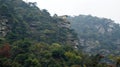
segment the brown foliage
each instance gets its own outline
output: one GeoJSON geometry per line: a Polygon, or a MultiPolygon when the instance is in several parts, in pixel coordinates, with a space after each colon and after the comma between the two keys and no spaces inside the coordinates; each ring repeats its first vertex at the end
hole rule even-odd
{"type": "Polygon", "coordinates": [[[116,67],[116,65],[112,64],[108,64],[108,67],[116,67]]]}
{"type": "Polygon", "coordinates": [[[0,49],[0,56],[9,58],[10,56],[10,45],[7,43],[3,45],[0,49]]]}

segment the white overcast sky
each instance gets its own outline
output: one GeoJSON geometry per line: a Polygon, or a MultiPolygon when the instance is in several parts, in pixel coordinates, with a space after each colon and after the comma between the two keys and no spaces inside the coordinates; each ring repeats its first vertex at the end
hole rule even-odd
{"type": "Polygon", "coordinates": [[[76,15],[83,14],[87,15],[89,14],[95,16],[109,18],[113,20],[115,20],[115,21],[120,23],[120,0],[27,0],[25,1],[33,2],[37,2],[37,6],[41,9],[47,9],[50,13],[52,15],[56,13],[56,14],[61,15],[76,15]]]}

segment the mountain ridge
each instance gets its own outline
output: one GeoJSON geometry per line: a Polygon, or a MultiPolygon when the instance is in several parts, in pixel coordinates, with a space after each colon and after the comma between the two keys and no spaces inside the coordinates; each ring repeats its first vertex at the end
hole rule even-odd
{"type": "MultiPolygon", "coordinates": [[[[68,19],[71,23],[71,27],[73,30],[74,28],[77,33],[81,44],[81,46],[85,47],[84,51],[85,50],[88,50],[85,52],[90,52],[90,54],[93,50],[93,54],[95,50],[95,54],[96,53],[103,49],[103,51],[100,51],[101,52],[99,53],[106,51],[104,54],[108,54],[106,53],[110,54],[112,51],[113,49],[113,51],[116,50],[116,51],[119,50],[119,45],[116,44],[120,44],[120,43],[117,42],[120,40],[119,32],[120,32],[119,28],[120,30],[120,25],[114,22],[113,20],[105,18],[94,17],[90,15],[78,15],[80,16],[68,17],[68,19]],[[85,46],[86,44],[86,48],[85,46]],[[101,49],[98,49],[99,48],[101,49]]],[[[119,54],[118,52],[117,54],[119,54]]]]}

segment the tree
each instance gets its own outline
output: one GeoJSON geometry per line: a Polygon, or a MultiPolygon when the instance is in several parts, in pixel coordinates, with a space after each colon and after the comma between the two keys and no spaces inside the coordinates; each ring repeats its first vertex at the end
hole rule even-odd
{"type": "Polygon", "coordinates": [[[116,62],[116,67],[120,67],[120,57],[117,57],[116,62]]]}
{"type": "Polygon", "coordinates": [[[27,67],[41,67],[41,66],[38,59],[34,58],[30,58],[29,56],[29,58],[25,60],[25,62],[24,66],[27,67]]]}
{"type": "Polygon", "coordinates": [[[5,16],[9,13],[8,10],[8,6],[4,4],[0,5],[0,15],[5,16]]]}
{"type": "Polygon", "coordinates": [[[3,46],[0,50],[0,56],[9,58],[10,56],[10,51],[11,49],[9,44],[7,43],[3,45],[3,46]]]}

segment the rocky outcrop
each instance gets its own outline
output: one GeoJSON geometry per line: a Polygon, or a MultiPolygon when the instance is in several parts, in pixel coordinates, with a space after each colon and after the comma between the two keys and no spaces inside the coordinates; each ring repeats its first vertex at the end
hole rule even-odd
{"type": "Polygon", "coordinates": [[[2,37],[6,36],[9,30],[8,31],[8,26],[7,25],[8,19],[6,19],[6,18],[2,16],[1,18],[0,16],[0,37],[2,37]]]}
{"type": "Polygon", "coordinates": [[[90,15],[81,15],[77,16],[71,17],[70,16],[67,18],[71,23],[71,27],[73,30],[74,28],[77,33],[79,38],[80,45],[82,46],[83,51],[87,52],[88,53],[101,53],[106,55],[107,54],[119,54],[120,52],[120,51],[118,51],[120,48],[120,25],[115,23],[114,22],[113,20],[105,18],[94,17],[90,15]]]}

